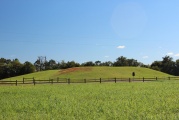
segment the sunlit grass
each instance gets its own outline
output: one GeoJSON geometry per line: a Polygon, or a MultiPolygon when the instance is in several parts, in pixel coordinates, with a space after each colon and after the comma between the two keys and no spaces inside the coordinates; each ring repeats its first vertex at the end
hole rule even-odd
{"type": "Polygon", "coordinates": [[[46,71],[42,71],[29,74],[19,76],[15,77],[13,77],[5,79],[3,80],[19,80],[17,81],[22,80],[24,79],[22,78],[33,78],[34,77],[36,79],[47,79],[52,78],[60,71],[58,70],[48,70],[46,71]]]}
{"type": "Polygon", "coordinates": [[[57,78],[57,77],[62,78],[68,78],[75,79],[73,78],[82,79],[91,79],[98,78],[96,79],[103,78],[127,78],[131,77],[132,79],[132,72],[135,72],[135,77],[138,78],[148,77],[153,78],[157,77],[162,78],[166,78],[170,76],[172,76],[171,75],[157,71],[151,69],[139,67],[81,67],[80,70],[69,72],[66,70],[64,70],[68,72],[63,73],[63,70],[53,70],[38,72],[21,76],[14,77],[5,79],[8,80],[18,80],[18,81],[23,79],[23,77],[28,78],[42,79],[57,78]],[[86,70],[87,69],[89,70],[86,70]]]}
{"type": "Polygon", "coordinates": [[[127,78],[132,77],[132,72],[135,72],[135,77],[139,78],[140,76],[140,78],[145,77],[164,77],[162,78],[167,77],[171,75],[164,73],[147,68],[137,67],[89,67],[92,69],[85,71],[77,71],[64,74],[60,74],[59,77],[66,78],[83,78],[81,79],[86,78],[113,78],[115,77],[120,78],[122,77],[127,78]]]}
{"type": "Polygon", "coordinates": [[[156,119],[156,120],[161,119],[179,119],[179,81],[165,81],[163,82],[149,82],[145,83],[141,82],[133,83],[119,83],[85,84],[72,84],[68,85],[64,84],[56,85],[40,85],[32,86],[34,85],[10,86],[0,86],[0,95],[1,96],[0,103],[0,119],[70,119],[102,119],[100,120],[109,119],[122,119],[147,119],[151,120],[156,119]]]}

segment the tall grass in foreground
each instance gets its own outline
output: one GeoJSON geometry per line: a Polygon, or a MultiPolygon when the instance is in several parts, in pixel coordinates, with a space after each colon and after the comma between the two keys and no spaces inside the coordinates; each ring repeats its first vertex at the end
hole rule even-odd
{"type": "Polygon", "coordinates": [[[100,120],[108,119],[113,120],[123,120],[128,119],[132,120],[139,119],[147,119],[151,120],[156,119],[160,119],[164,120],[166,119],[179,120],[179,81],[165,81],[165,82],[129,83],[119,83],[85,84],[74,84],[68,85],[64,84],[58,85],[38,85],[34,86],[30,85],[24,86],[0,86],[0,119],[6,120],[13,119],[55,119],[74,120],[72,119],[82,120],[95,119],[100,120]]]}

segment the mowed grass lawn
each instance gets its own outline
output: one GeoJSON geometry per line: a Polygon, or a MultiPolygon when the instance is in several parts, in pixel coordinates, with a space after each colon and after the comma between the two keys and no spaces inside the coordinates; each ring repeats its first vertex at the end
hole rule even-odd
{"type": "Polygon", "coordinates": [[[72,68],[60,71],[59,74],[57,74],[58,77],[65,78],[82,78],[80,79],[89,78],[115,78],[115,77],[119,78],[124,77],[122,78],[127,78],[132,77],[132,72],[135,72],[135,77],[153,77],[166,77],[171,76],[171,75],[157,71],[148,68],[138,67],[80,67],[78,68],[72,68]]]}
{"type": "Polygon", "coordinates": [[[15,80],[22,81],[23,77],[26,78],[33,78],[33,77],[38,80],[39,79],[43,80],[41,79],[58,78],[56,77],[63,78],[80,79],[91,79],[108,78],[129,78],[131,77],[132,79],[132,72],[135,72],[135,77],[138,78],[146,77],[155,78],[155,77],[164,78],[171,76],[173,75],[171,75],[157,71],[148,68],[136,67],[75,67],[77,68],[72,68],[61,70],[51,70],[39,72],[37,72],[30,74],[14,77],[5,79],[8,80],[15,80]]]}
{"type": "Polygon", "coordinates": [[[76,120],[123,120],[127,119],[132,120],[179,120],[179,81],[157,81],[155,82],[139,82],[127,83],[123,82],[117,83],[103,83],[73,84],[68,85],[66,84],[42,85],[38,85],[34,86],[33,85],[11,86],[0,86],[0,119],[4,120],[8,120],[12,119],[14,120],[27,119],[31,120],[38,119],[45,119],[76,120]]]}

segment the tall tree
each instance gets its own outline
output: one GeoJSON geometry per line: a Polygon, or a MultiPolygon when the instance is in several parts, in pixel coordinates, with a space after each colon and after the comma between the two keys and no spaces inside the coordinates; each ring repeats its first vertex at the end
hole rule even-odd
{"type": "Polygon", "coordinates": [[[95,63],[91,62],[93,61],[89,61],[84,63],[83,62],[82,66],[95,66],[95,63]]]}
{"type": "Polygon", "coordinates": [[[79,64],[74,61],[68,61],[66,65],[67,65],[67,68],[77,67],[81,66],[79,64]]]}
{"type": "Polygon", "coordinates": [[[100,64],[103,66],[113,66],[113,63],[111,61],[107,61],[100,64]]]}
{"type": "Polygon", "coordinates": [[[173,59],[173,58],[169,56],[164,56],[166,57],[163,57],[161,68],[161,71],[166,73],[173,74],[174,74],[175,64],[176,63],[172,61],[173,59]]]}
{"type": "Polygon", "coordinates": [[[156,71],[161,71],[162,65],[162,61],[154,61],[151,65],[151,69],[158,70],[156,71]]]}
{"type": "Polygon", "coordinates": [[[139,66],[139,62],[138,64],[137,60],[133,59],[127,59],[127,65],[130,66],[139,66]]]}
{"type": "Polygon", "coordinates": [[[66,69],[67,67],[67,65],[65,61],[63,59],[60,63],[59,61],[59,68],[62,69],[66,69]]]}
{"type": "Polygon", "coordinates": [[[41,70],[41,66],[40,61],[41,60],[37,59],[34,64],[34,65],[36,69],[36,71],[40,71],[41,70]]]}
{"type": "Polygon", "coordinates": [[[15,76],[23,74],[21,72],[21,70],[23,66],[18,59],[14,59],[11,63],[10,65],[11,69],[10,67],[11,72],[11,76],[15,76]]]}
{"type": "Polygon", "coordinates": [[[100,66],[101,62],[102,61],[97,60],[99,61],[95,61],[95,65],[98,66],[100,66]]]}
{"type": "Polygon", "coordinates": [[[115,63],[113,64],[116,66],[127,66],[128,65],[127,60],[127,58],[123,56],[121,56],[117,58],[115,63]]]}
{"type": "Polygon", "coordinates": [[[175,73],[174,74],[178,76],[179,74],[179,59],[177,59],[175,63],[175,73]]]}
{"type": "Polygon", "coordinates": [[[24,74],[32,73],[35,72],[35,66],[31,63],[27,61],[23,64],[22,70],[21,68],[21,73],[24,74]]]}
{"type": "Polygon", "coordinates": [[[52,60],[46,61],[45,65],[45,69],[48,70],[57,69],[58,67],[58,65],[55,60],[51,59],[52,60]]]}

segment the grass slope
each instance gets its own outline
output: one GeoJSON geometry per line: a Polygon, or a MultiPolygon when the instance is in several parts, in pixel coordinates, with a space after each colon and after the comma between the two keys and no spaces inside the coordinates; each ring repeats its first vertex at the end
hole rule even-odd
{"type": "Polygon", "coordinates": [[[163,78],[171,76],[172,75],[166,74],[161,72],[146,68],[138,67],[80,67],[76,68],[72,68],[63,70],[53,70],[38,72],[30,74],[20,76],[9,78],[7,79],[10,80],[22,80],[24,76],[26,78],[30,78],[34,77],[36,79],[41,79],[58,78],[56,77],[63,78],[72,78],[82,79],[87,78],[85,79],[94,78],[116,78],[114,77],[121,78],[127,78],[131,77],[132,79],[132,72],[135,72],[136,78],[149,77],[158,77],[163,78]]]}
{"type": "Polygon", "coordinates": [[[57,74],[59,70],[47,70],[49,71],[45,71],[37,72],[29,74],[18,76],[5,79],[3,80],[21,80],[24,78],[22,77],[27,78],[33,78],[34,77],[36,79],[47,79],[51,78],[55,76],[55,74],[57,74]]]}
{"type": "Polygon", "coordinates": [[[58,77],[67,78],[115,78],[113,77],[122,78],[120,77],[127,78],[132,77],[132,72],[135,72],[136,77],[140,78],[145,77],[167,77],[171,75],[167,74],[161,72],[146,68],[136,67],[87,67],[83,67],[81,68],[76,68],[76,70],[73,70],[75,68],[71,68],[72,70],[68,69],[67,72],[62,72],[64,71],[59,72],[58,77]]]}

